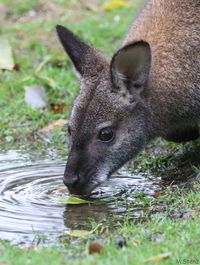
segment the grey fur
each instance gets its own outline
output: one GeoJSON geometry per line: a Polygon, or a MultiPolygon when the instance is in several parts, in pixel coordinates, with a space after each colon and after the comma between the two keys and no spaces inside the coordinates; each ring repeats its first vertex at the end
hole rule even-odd
{"type": "Polygon", "coordinates": [[[200,116],[200,0],[150,0],[145,3],[144,7],[133,24],[120,49],[111,60],[101,53],[88,45],[62,26],[57,26],[58,35],[66,51],[71,58],[80,76],[80,91],[74,103],[70,119],[71,135],[71,140],[69,155],[64,176],[64,181],[72,193],[82,195],[89,194],[91,190],[102,182],[116,170],[133,157],[149,142],[159,136],[179,142],[196,139],[199,135],[198,128],[200,116]],[[115,140],[110,143],[103,143],[98,138],[100,129],[108,126],[112,127],[116,135],[115,140]],[[124,53],[127,49],[132,59],[124,61],[124,53]],[[74,180],[70,185],[70,179],[74,180]]]}

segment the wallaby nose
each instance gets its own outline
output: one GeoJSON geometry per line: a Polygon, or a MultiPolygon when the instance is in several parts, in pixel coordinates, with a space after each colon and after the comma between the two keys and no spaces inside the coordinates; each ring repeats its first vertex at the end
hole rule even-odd
{"type": "Polygon", "coordinates": [[[66,185],[70,192],[72,190],[78,181],[78,177],[75,175],[70,175],[72,176],[68,175],[70,176],[64,176],[63,181],[65,185],[66,185]]]}

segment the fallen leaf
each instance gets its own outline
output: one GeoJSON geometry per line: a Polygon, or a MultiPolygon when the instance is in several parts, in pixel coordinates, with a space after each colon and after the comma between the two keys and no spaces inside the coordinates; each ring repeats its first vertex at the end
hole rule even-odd
{"type": "Polygon", "coordinates": [[[159,262],[165,259],[170,257],[172,254],[173,253],[168,252],[167,253],[159,254],[161,255],[152,256],[144,260],[143,263],[152,262],[159,262]]]}
{"type": "Polygon", "coordinates": [[[126,7],[130,7],[130,3],[126,2],[128,1],[120,0],[111,0],[107,1],[104,5],[103,3],[103,9],[104,11],[108,11],[114,9],[126,7]]]}
{"type": "Polygon", "coordinates": [[[12,49],[8,42],[6,40],[2,39],[0,39],[0,69],[5,70],[11,70],[9,71],[13,70],[15,64],[14,63],[13,55],[12,53],[12,49]]]}
{"type": "Polygon", "coordinates": [[[152,196],[155,198],[161,197],[160,196],[164,193],[160,191],[155,191],[152,196]]]}
{"type": "Polygon", "coordinates": [[[67,231],[66,234],[74,237],[85,237],[91,234],[91,231],[85,230],[70,230],[72,231],[67,231]]]}
{"type": "Polygon", "coordinates": [[[66,232],[66,234],[74,237],[86,237],[92,234],[100,227],[102,227],[102,224],[98,224],[95,228],[89,231],[90,230],[71,230],[66,232]]]}
{"type": "Polygon", "coordinates": [[[99,240],[92,240],[89,244],[89,254],[100,253],[103,249],[103,245],[101,241],[99,240]]]}
{"type": "Polygon", "coordinates": [[[51,107],[51,111],[55,112],[59,112],[63,110],[66,106],[66,104],[65,103],[59,104],[53,104],[52,102],[50,109],[51,107]]]}
{"type": "Polygon", "coordinates": [[[49,133],[56,128],[64,126],[66,124],[66,120],[64,119],[59,119],[55,121],[54,121],[51,123],[50,123],[38,131],[41,133],[45,133],[43,134],[48,133],[49,133]]]}
{"type": "Polygon", "coordinates": [[[64,196],[66,197],[62,197],[56,198],[54,200],[55,202],[67,204],[74,205],[84,204],[91,203],[90,201],[87,201],[78,197],[72,196],[64,196]]]}
{"type": "Polygon", "coordinates": [[[46,102],[46,96],[44,87],[37,85],[31,85],[33,86],[29,86],[25,87],[25,102],[34,109],[40,108],[44,108],[45,107],[47,103],[46,102]]]}
{"type": "Polygon", "coordinates": [[[18,71],[20,71],[20,65],[18,64],[14,64],[13,70],[18,71]]]}

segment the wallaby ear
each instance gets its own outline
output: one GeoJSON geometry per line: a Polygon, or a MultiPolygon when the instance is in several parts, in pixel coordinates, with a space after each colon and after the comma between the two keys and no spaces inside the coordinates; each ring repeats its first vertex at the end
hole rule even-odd
{"type": "Polygon", "coordinates": [[[79,74],[83,75],[84,69],[84,58],[85,56],[92,48],[77,36],[71,32],[71,31],[64,27],[59,25],[57,25],[56,28],[57,34],[62,45],[67,54],[68,54],[74,65],[76,70],[80,73],[79,74]]]}
{"type": "Polygon", "coordinates": [[[151,52],[150,45],[146,42],[141,41],[132,43],[122,48],[114,55],[112,59],[110,68],[111,72],[111,77],[114,87],[118,89],[123,95],[130,95],[139,94],[143,90],[144,86],[148,79],[151,65],[151,52]]]}

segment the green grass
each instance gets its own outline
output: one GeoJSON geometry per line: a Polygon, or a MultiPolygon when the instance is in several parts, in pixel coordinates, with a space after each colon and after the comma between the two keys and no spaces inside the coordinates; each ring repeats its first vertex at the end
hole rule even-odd
{"type": "Polygon", "coordinates": [[[147,264],[156,264],[156,262],[145,262],[148,258],[169,253],[169,257],[160,261],[159,264],[178,264],[179,260],[183,265],[185,260],[190,260],[191,262],[195,260],[199,263],[200,229],[199,225],[200,218],[198,217],[194,220],[180,220],[174,221],[166,216],[165,217],[158,214],[150,221],[146,223],[142,223],[135,225],[127,223],[115,230],[115,236],[111,236],[110,232],[107,232],[107,236],[106,241],[103,245],[103,252],[99,254],[88,255],[88,249],[89,241],[85,240],[86,241],[81,240],[79,246],[76,246],[72,251],[70,245],[64,245],[57,247],[46,248],[21,249],[13,247],[6,243],[2,244],[0,251],[1,253],[0,261],[18,265],[25,264],[85,264],[89,265],[96,264],[147,264]],[[121,235],[126,242],[126,245],[122,247],[117,246],[116,241],[117,235],[121,235]]]}
{"type": "MultiPolygon", "coordinates": [[[[78,90],[78,82],[72,70],[70,61],[64,54],[55,34],[55,24],[61,24],[67,26],[91,44],[103,50],[110,56],[119,47],[122,38],[131,22],[135,11],[130,8],[123,8],[107,12],[103,11],[95,12],[90,10],[79,2],[74,0],[66,1],[62,0],[46,1],[30,0],[26,1],[2,0],[0,5],[1,21],[0,36],[9,41],[13,49],[15,61],[20,67],[20,71],[0,72],[0,88],[1,92],[0,101],[1,114],[0,119],[0,143],[1,149],[12,148],[24,148],[44,150],[47,146],[65,155],[67,148],[65,128],[57,128],[48,135],[41,135],[38,130],[58,119],[67,119],[73,100],[78,90]],[[44,110],[32,110],[24,101],[24,87],[36,84],[44,86],[46,90],[49,104],[44,110]],[[60,112],[51,112],[50,103],[57,104],[63,103],[67,106],[60,112]],[[45,60],[46,61],[39,74],[35,71],[45,60]],[[115,16],[120,16],[120,22],[115,21],[115,16]]],[[[147,258],[169,252],[170,256],[164,260],[160,261],[160,264],[178,264],[179,260],[183,265],[185,259],[194,262],[197,258],[200,265],[200,224],[200,200],[199,196],[200,186],[199,182],[192,182],[186,187],[174,189],[170,185],[171,181],[182,176],[186,177],[195,174],[200,171],[199,159],[200,147],[200,141],[183,145],[176,145],[159,139],[148,147],[133,161],[128,163],[128,167],[134,171],[144,172],[169,178],[168,186],[158,198],[149,199],[138,193],[137,204],[145,208],[144,216],[135,222],[127,219],[120,223],[116,223],[114,228],[105,224],[104,232],[100,235],[96,233],[95,238],[104,240],[104,251],[98,255],[88,255],[88,245],[89,239],[81,239],[78,244],[62,243],[57,246],[46,248],[33,247],[29,249],[22,249],[12,246],[7,242],[0,242],[0,261],[9,264],[94,264],[142,264],[147,258]],[[127,243],[122,249],[116,246],[115,239],[118,235],[123,236],[127,243]],[[189,213],[181,215],[182,208],[189,213]]],[[[155,264],[155,262],[150,262],[146,264],[155,264]]]]}
{"type": "MultiPolygon", "coordinates": [[[[107,54],[111,54],[119,45],[121,36],[127,31],[127,27],[132,19],[133,11],[126,8],[120,10],[109,12],[101,12],[95,13],[88,10],[75,1],[52,1],[52,3],[44,1],[17,1],[14,12],[11,6],[16,2],[11,0],[3,1],[5,9],[4,14],[0,19],[0,23],[4,26],[0,28],[0,34],[3,38],[8,40],[13,48],[15,61],[20,66],[20,71],[9,72],[5,71],[0,73],[1,94],[0,103],[1,112],[0,127],[0,143],[10,142],[17,145],[27,144],[31,139],[33,143],[43,142],[41,138],[38,134],[38,130],[49,123],[60,118],[66,119],[70,109],[72,101],[76,94],[78,89],[78,82],[72,70],[69,60],[62,49],[55,32],[55,28],[56,24],[66,25],[72,30],[94,46],[103,49],[107,54]],[[38,84],[45,86],[49,103],[58,104],[63,103],[67,104],[63,111],[57,113],[53,113],[49,106],[44,110],[33,110],[24,103],[24,87],[30,85],[38,84]],[[46,60],[48,61],[37,75],[35,74],[36,68],[46,60]],[[120,15],[120,22],[114,22],[115,15],[120,15]],[[30,12],[40,12],[32,18],[30,12]]],[[[55,136],[51,140],[51,146],[58,146],[59,144],[55,136]]],[[[61,139],[61,149],[63,145],[63,139],[61,139]]]]}

